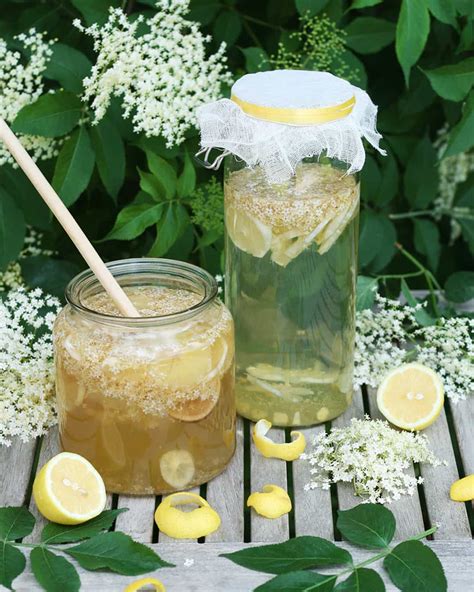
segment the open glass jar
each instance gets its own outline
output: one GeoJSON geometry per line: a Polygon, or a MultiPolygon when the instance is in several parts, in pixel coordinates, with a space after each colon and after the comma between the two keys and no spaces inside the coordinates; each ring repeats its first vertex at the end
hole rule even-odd
{"type": "Polygon", "coordinates": [[[222,471],[232,457],[235,446],[234,358],[233,325],[231,315],[217,297],[217,288],[214,278],[194,265],[163,259],[131,259],[113,262],[107,265],[140,313],[141,318],[125,318],[121,316],[92,273],[85,271],[72,280],[66,290],[67,305],[58,316],[54,329],[55,357],[57,373],[57,397],[60,438],[63,449],[86,456],[101,474],[109,491],[133,494],[157,494],[190,488],[207,481],[222,471]]]}

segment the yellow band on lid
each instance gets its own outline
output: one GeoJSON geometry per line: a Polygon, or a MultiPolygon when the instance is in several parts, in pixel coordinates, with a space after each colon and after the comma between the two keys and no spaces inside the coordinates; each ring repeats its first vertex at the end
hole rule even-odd
{"type": "Polygon", "coordinates": [[[355,96],[341,104],[327,107],[307,108],[283,108],[262,106],[241,100],[233,94],[230,99],[237,104],[247,114],[258,119],[279,123],[298,125],[309,125],[325,123],[335,121],[343,118],[350,114],[355,104],[355,96]]]}

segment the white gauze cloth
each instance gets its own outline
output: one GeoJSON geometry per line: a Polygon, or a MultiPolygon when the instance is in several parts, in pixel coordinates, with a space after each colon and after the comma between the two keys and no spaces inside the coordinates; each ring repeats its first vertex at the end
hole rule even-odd
{"type": "Polygon", "coordinates": [[[262,107],[293,109],[310,109],[340,105],[354,97],[355,103],[350,113],[337,120],[316,124],[292,124],[266,120],[247,114],[233,99],[223,99],[204,105],[198,109],[197,116],[201,132],[201,153],[205,153],[205,160],[209,167],[217,168],[225,155],[232,154],[241,159],[250,167],[261,166],[270,183],[280,183],[289,179],[302,159],[323,154],[347,163],[349,174],[358,171],[364,166],[365,152],[362,140],[364,138],[381,153],[386,154],[379,146],[380,135],[376,129],[376,119],[377,109],[366,92],[344,80],[326,72],[294,70],[277,70],[244,75],[232,86],[232,97],[262,107]],[[213,163],[209,163],[209,154],[213,147],[223,152],[213,163]]]}

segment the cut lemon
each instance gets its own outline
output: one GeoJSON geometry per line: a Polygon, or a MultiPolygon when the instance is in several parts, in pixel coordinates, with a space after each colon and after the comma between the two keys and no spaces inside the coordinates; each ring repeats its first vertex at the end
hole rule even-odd
{"type": "Polygon", "coordinates": [[[442,410],[444,399],[444,389],[440,377],[431,369],[418,363],[409,363],[401,366],[389,372],[380,385],[377,394],[377,404],[380,411],[388,421],[400,428],[408,430],[421,430],[432,424],[437,418],[442,410]]]}
{"type": "Polygon", "coordinates": [[[203,536],[207,536],[219,528],[221,521],[219,516],[215,510],[211,508],[207,501],[197,494],[190,492],[179,492],[167,496],[158,506],[155,513],[155,520],[159,530],[168,536],[179,539],[195,539],[203,536]],[[190,505],[190,503],[199,507],[188,512],[183,511],[175,506],[190,505]]]}
{"type": "Polygon", "coordinates": [[[263,487],[261,492],[252,493],[247,500],[247,507],[253,507],[257,513],[267,518],[273,519],[278,518],[283,515],[290,512],[292,508],[292,504],[287,492],[279,486],[268,484],[263,487]]]}
{"type": "Polygon", "coordinates": [[[90,462],[78,454],[64,452],[55,456],[42,467],[35,479],[33,486],[33,495],[39,511],[44,517],[53,522],[68,525],[80,524],[97,516],[103,511],[106,503],[106,493],[104,483],[100,475],[90,462]]]}
{"type": "Polygon", "coordinates": [[[321,256],[328,251],[334,244],[343,232],[351,219],[352,219],[359,205],[359,199],[357,197],[340,213],[328,224],[323,233],[316,237],[315,239],[319,246],[318,251],[321,256]]]}
{"type": "Polygon", "coordinates": [[[192,454],[186,450],[176,450],[167,451],[160,459],[160,469],[162,477],[170,486],[176,489],[183,489],[189,484],[190,484],[194,476],[195,468],[192,454]]]}
{"type": "Polygon", "coordinates": [[[226,226],[229,236],[232,241],[239,249],[256,257],[261,258],[269,251],[271,244],[272,236],[272,232],[271,228],[253,216],[241,209],[237,209],[230,204],[226,209],[226,226]]]}
{"type": "Polygon", "coordinates": [[[153,590],[156,592],[166,592],[165,586],[162,583],[162,582],[155,578],[143,578],[129,584],[124,590],[124,592],[138,592],[145,587],[149,587],[153,586],[153,590]]]}
{"type": "Polygon", "coordinates": [[[175,407],[168,410],[168,415],[175,419],[186,422],[194,422],[199,421],[207,417],[211,413],[217,402],[217,398],[207,399],[196,398],[191,400],[180,401],[175,407]]]}
{"type": "Polygon", "coordinates": [[[450,498],[454,501],[464,502],[474,500],[474,473],[453,483],[450,489],[450,498]]]}
{"type": "Polygon", "coordinates": [[[255,424],[252,435],[256,447],[263,456],[267,458],[276,458],[287,461],[292,461],[298,459],[305,449],[306,443],[304,435],[298,431],[292,431],[291,436],[296,438],[290,443],[275,443],[266,435],[272,426],[272,423],[265,419],[261,419],[255,424]]]}

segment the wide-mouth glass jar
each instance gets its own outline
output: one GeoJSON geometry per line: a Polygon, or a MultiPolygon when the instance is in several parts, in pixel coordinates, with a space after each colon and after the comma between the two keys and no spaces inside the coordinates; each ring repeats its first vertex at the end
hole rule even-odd
{"type": "Polygon", "coordinates": [[[87,270],[72,280],[66,290],[67,304],[55,322],[54,335],[60,441],[63,449],[80,454],[90,460],[102,476],[109,491],[133,494],[159,494],[190,488],[207,481],[225,469],[235,449],[234,354],[233,322],[230,313],[218,298],[216,282],[207,272],[190,264],[164,259],[131,259],[112,262],[107,265],[139,312],[140,318],[122,317],[93,274],[87,270]]]}
{"type": "Polygon", "coordinates": [[[260,167],[250,168],[233,156],[227,156],[225,182],[226,262],[226,302],[235,318],[236,352],[236,392],[238,413],[255,421],[264,417],[277,426],[311,425],[329,420],[341,414],[351,402],[354,342],[354,312],[358,233],[359,187],[357,176],[347,174],[347,164],[325,157],[303,159],[290,179],[277,185],[269,183],[260,167]]]}

